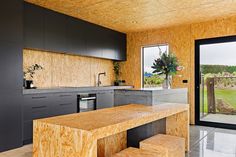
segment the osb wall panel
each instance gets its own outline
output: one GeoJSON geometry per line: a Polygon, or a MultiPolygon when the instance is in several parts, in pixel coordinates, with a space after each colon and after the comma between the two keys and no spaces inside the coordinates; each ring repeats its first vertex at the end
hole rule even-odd
{"type": "Polygon", "coordinates": [[[236,0],[121,0],[54,0],[25,0],[25,1],[48,8],[62,13],[94,23],[110,28],[124,32],[131,32],[145,30],[147,29],[160,28],[177,25],[209,20],[214,19],[221,17],[228,17],[236,14],[236,0]]]}
{"type": "Polygon", "coordinates": [[[191,122],[194,125],[194,106],[195,108],[194,101],[194,43],[195,39],[199,39],[215,37],[232,35],[236,35],[236,16],[228,18],[220,19],[205,22],[183,25],[172,27],[160,29],[144,31],[142,32],[128,33],[127,38],[127,62],[122,63],[122,78],[126,80],[127,84],[131,84],[138,88],[141,87],[141,48],[142,46],[159,44],[168,43],[170,47],[170,51],[174,52],[177,56],[179,60],[181,65],[185,66],[184,70],[178,73],[173,80],[173,88],[186,87],[189,89],[189,102],[191,106],[190,110],[191,122]],[[187,84],[183,84],[182,80],[186,79],[190,82],[187,84]]]}
{"type": "Polygon", "coordinates": [[[99,59],[98,58],[86,57],[71,55],[57,53],[45,52],[34,50],[24,49],[23,54],[23,64],[24,70],[29,66],[36,64],[40,64],[44,69],[36,72],[35,76],[33,80],[35,86],[42,88],[55,87],[73,87],[88,86],[92,86],[96,85],[97,81],[97,74],[100,72],[106,72],[107,76],[101,76],[101,80],[103,85],[110,85],[114,82],[113,64],[111,60],[99,59]]]}

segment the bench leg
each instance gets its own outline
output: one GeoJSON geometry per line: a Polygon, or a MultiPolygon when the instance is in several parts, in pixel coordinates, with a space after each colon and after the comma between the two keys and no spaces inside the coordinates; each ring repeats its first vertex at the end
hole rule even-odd
{"type": "Polygon", "coordinates": [[[179,113],[166,118],[166,134],[169,135],[180,137],[186,138],[185,139],[185,150],[188,151],[189,151],[189,111],[186,111],[179,113]]]}
{"type": "Polygon", "coordinates": [[[110,157],[115,154],[121,151],[122,150],[127,148],[127,131],[123,132],[103,138],[104,139],[99,139],[97,145],[97,151],[98,157],[110,157]]]}
{"type": "Polygon", "coordinates": [[[67,127],[63,126],[50,124],[42,122],[36,120],[35,122],[34,120],[33,139],[33,157],[97,157],[97,140],[92,137],[94,136],[92,136],[85,131],[80,131],[82,130],[67,127]]]}

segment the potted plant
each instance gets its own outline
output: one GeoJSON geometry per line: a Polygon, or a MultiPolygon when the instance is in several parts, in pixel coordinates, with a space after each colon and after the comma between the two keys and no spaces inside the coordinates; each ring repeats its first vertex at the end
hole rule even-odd
{"type": "Polygon", "coordinates": [[[171,84],[171,76],[175,75],[177,72],[177,71],[181,70],[181,66],[180,68],[179,63],[177,58],[173,53],[161,52],[160,50],[160,58],[155,59],[152,68],[154,69],[153,73],[155,73],[159,75],[164,75],[165,78],[163,84],[163,88],[167,89],[170,88],[171,84]]]}
{"type": "Polygon", "coordinates": [[[115,86],[119,86],[120,82],[119,78],[120,74],[120,66],[119,62],[113,62],[113,70],[115,75],[115,79],[114,84],[115,86]]]}
{"type": "Polygon", "coordinates": [[[26,68],[26,71],[24,71],[24,86],[26,89],[30,89],[33,83],[33,79],[35,74],[35,71],[42,70],[43,68],[42,66],[38,64],[33,64],[35,65],[32,65],[26,68]]]}

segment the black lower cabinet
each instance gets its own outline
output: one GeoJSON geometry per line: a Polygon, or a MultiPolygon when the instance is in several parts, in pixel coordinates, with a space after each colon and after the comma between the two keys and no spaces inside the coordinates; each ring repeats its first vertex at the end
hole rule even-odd
{"type": "Polygon", "coordinates": [[[49,117],[50,115],[50,105],[53,105],[53,95],[47,95],[49,94],[44,95],[40,95],[38,94],[36,95],[24,95],[23,102],[23,143],[26,144],[30,143],[32,142],[33,130],[33,120],[43,118],[49,117]]]}
{"type": "MultiPolygon", "coordinates": [[[[33,120],[42,118],[46,118],[51,117],[63,115],[75,113],[77,112],[77,93],[52,93],[50,94],[36,94],[24,95],[23,98],[23,120],[22,124],[23,128],[23,143],[26,144],[32,143],[33,131],[33,120]]],[[[112,90],[108,90],[106,91],[102,91],[97,93],[97,109],[102,109],[112,107],[114,106],[114,91],[112,90]]]]}
{"type": "Polygon", "coordinates": [[[114,107],[114,92],[113,90],[111,91],[105,91],[97,93],[97,109],[102,109],[107,108],[114,107]]]}
{"type": "Polygon", "coordinates": [[[32,141],[33,133],[33,121],[31,120],[27,121],[24,121],[23,124],[23,142],[24,146],[25,144],[29,144],[32,143],[33,139],[32,141]]]}
{"type": "Polygon", "coordinates": [[[21,122],[22,114],[21,110],[22,96],[22,91],[20,90],[13,90],[5,91],[7,90],[3,91],[0,91],[0,140],[0,152],[15,148],[22,146],[22,127],[21,122]]]}
{"type": "Polygon", "coordinates": [[[54,102],[55,100],[54,106],[52,106],[51,113],[50,117],[51,116],[56,116],[68,114],[75,113],[77,112],[77,95],[74,93],[59,93],[54,95],[55,97],[54,102]]]}
{"type": "Polygon", "coordinates": [[[33,132],[33,120],[38,119],[45,118],[62,115],[74,113],[78,112],[77,111],[77,98],[76,94],[70,93],[59,93],[57,94],[42,94],[24,95],[24,98],[23,103],[24,101],[23,110],[23,144],[27,144],[32,142],[33,132]]]}

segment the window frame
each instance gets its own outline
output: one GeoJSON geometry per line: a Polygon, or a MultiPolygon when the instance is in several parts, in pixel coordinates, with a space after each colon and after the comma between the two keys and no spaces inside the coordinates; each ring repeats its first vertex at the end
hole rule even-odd
{"type": "Polygon", "coordinates": [[[195,49],[194,56],[195,54],[194,63],[194,72],[195,76],[194,91],[194,113],[195,123],[196,125],[213,127],[236,130],[236,124],[224,123],[215,122],[205,121],[201,120],[200,113],[200,80],[201,82],[200,75],[200,46],[203,45],[214,44],[221,43],[236,42],[236,36],[234,35],[232,36],[223,36],[211,38],[197,39],[195,40],[194,45],[195,49]]]}

